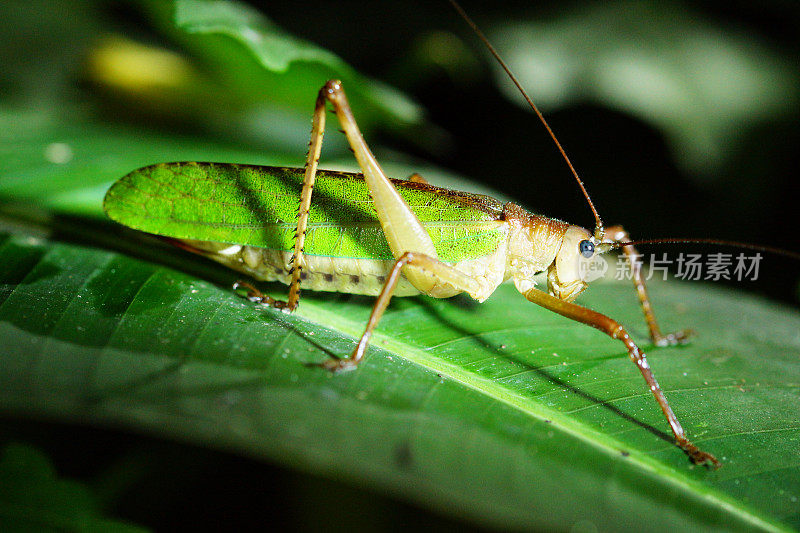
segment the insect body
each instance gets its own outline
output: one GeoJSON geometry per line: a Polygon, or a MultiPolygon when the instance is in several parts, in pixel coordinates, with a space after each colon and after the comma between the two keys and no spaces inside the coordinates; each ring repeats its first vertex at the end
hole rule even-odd
{"type": "MultiPolygon", "coordinates": [[[[210,163],[167,163],[138,169],[115,183],[105,197],[104,208],[109,217],[132,228],[180,240],[183,246],[260,279],[281,281],[291,285],[287,301],[272,300],[247,284],[250,298],[290,312],[299,304],[300,285],[313,289],[378,295],[365,331],[350,357],[326,361],[321,366],[333,371],[354,369],[364,357],[371,335],[393,295],[423,294],[441,299],[465,292],[480,302],[488,298],[501,282],[510,279],[529,301],[598,329],[624,344],[669,422],[677,443],[695,463],[719,465],[713,456],[698,449],[686,437],[657,382],[642,351],[617,321],[572,302],[587,286],[587,275],[599,255],[630,240],[622,227],[604,228],[599,218],[594,232],[526,211],[513,203],[504,204],[485,196],[446,190],[417,181],[388,180],[361,136],[340,82],[333,80],[321,88],[316,104],[305,170],[210,163]],[[327,102],[332,104],[364,175],[316,170],[324,131],[327,102]],[[547,291],[535,287],[534,274],[547,272],[547,291]]],[[[634,265],[633,277],[654,344],[671,345],[684,341],[684,333],[663,335],[658,328],[639,269],[634,265]]],[[[632,246],[622,246],[625,254],[636,254],[632,246]]]]}
{"type": "MultiPolygon", "coordinates": [[[[260,280],[291,283],[291,263],[297,227],[297,203],[303,183],[303,169],[205,163],[171,163],[152,166],[137,170],[117,182],[109,192],[106,203],[108,216],[142,230],[178,238],[229,266],[260,280]],[[207,194],[213,188],[215,201],[213,208],[197,210],[193,206],[208,204],[207,194]],[[252,210],[247,198],[259,205],[252,210]]],[[[303,288],[371,295],[379,294],[395,261],[385,237],[363,176],[344,172],[318,171],[306,230],[304,267],[301,276],[303,288]]],[[[393,180],[393,184],[428,232],[441,258],[472,277],[484,277],[493,288],[503,280],[509,225],[503,218],[503,205],[490,197],[452,191],[421,183],[393,180]]],[[[399,296],[420,294],[413,285],[401,277],[394,293],[399,296]]]]}
{"type": "MultiPolygon", "coordinates": [[[[191,162],[159,164],[139,169],[119,180],[106,195],[106,213],[112,218],[138,230],[172,237],[228,266],[260,280],[291,283],[293,253],[297,223],[296,203],[303,184],[303,169],[191,162]],[[260,206],[255,211],[249,206],[254,202],[260,206]],[[206,194],[213,190],[213,201],[206,194]]],[[[437,257],[477,282],[471,296],[484,302],[501,282],[513,278],[518,287],[532,287],[534,275],[552,267],[552,290],[572,291],[571,300],[586,286],[578,277],[578,249],[572,241],[590,239],[588,231],[553,219],[527,213],[514,204],[504,204],[486,196],[449,190],[411,181],[391,180],[434,244],[437,257]]],[[[306,231],[302,286],[307,289],[371,295],[379,295],[395,263],[362,174],[318,170],[306,231]]],[[[404,277],[399,278],[394,296],[412,296],[421,292],[404,277]]],[[[434,297],[449,297],[461,292],[450,285],[439,285],[434,297]]]]}

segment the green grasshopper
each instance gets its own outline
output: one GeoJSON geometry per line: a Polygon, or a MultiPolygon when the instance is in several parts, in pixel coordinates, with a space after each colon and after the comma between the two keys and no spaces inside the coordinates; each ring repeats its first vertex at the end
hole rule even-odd
{"type": "MultiPolygon", "coordinates": [[[[319,365],[331,371],[353,370],[363,361],[372,333],[393,296],[426,295],[443,299],[463,292],[482,303],[501,283],[511,279],[520,293],[532,303],[593,327],[622,342],[665,415],[679,447],[697,464],[719,467],[718,459],[691,444],[652,372],[645,355],[621,324],[606,316],[573,302],[587,287],[589,273],[599,269],[599,255],[619,247],[632,260],[638,254],[622,226],[605,227],[581,181],[540,112],[477,27],[455,3],[451,1],[510,76],[544,124],[574,174],[597,221],[593,231],[529,212],[512,203],[504,203],[486,196],[435,187],[416,175],[408,180],[389,180],[362,137],[340,81],[328,81],[319,91],[314,111],[311,138],[304,169],[196,162],[154,164],[134,171],[117,181],[105,195],[104,210],[110,218],[128,227],[168,238],[180,246],[263,281],[282,281],[290,286],[287,301],[273,299],[246,282],[238,282],[234,288],[245,287],[249,299],[290,313],[298,307],[301,283],[309,289],[378,296],[364,331],[350,357],[329,360],[319,365]],[[331,103],[363,174],[318,170],[328,102],[331,103]],[[533,276],[546,272],[547,290],[538,289],[533,276]]],[[[632,277],[654,345],[666,346],[685,342],[686,332],[663,334],[656,322],[638,261],[631,260],[632,277]]]]}
{"type": "MultiPolygon", "coordinates": [[[[720,465],[713,456],[690,443],[651,370],[645,355],[621,324],[608,317],[572,302],[587,288],[587,274],[595,269],[600,254],[619,246],[632,258],[637,254],[626,231],[618,226],[605,228],[598,215],[595,232],[529,212],[512,203],[502,203],[490,197],[435,187],[418,177],[405,181],[388,179],[362,137],[339,81],[331,80],[320,89],[315,107],[310,145],[304,169],[193,162],[158,164],[138,169],[117,181],[105,195],[104,210],[111,219],[137,230],[167,237],[187,248],[260,280],[284,282],[290,286],[287,301],[275,300],[246,283],[236,283],[247,289],[249,299],[289,312],[298,307],[301,283],[309,289],[378,296],[362,336],[349,358],[331,359],[320,365],[331,371],[352,370],[363,360],[371,336],[392,296],[426,295],[441,299],[465,292],[481,303],[503,282],[511,279],[524,297],[535,304],[598,329],[623,343],[669,422],[678,446],[697,464],[720,465]],[[363,174],[317,170],[328,102],[332,104],[363,174]],[[547,273],[547,292],[536,287],[534,275],[547,273]]],[[[653,341],[658,347],[684,342],[686,333],[662,334],[656,321],[638,263],[632,260],[633,278],[653,341]]]]}

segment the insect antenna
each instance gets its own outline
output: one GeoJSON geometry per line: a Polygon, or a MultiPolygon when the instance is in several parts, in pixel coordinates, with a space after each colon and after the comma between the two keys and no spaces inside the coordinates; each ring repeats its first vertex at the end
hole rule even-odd
{"type": "Polygon", "coordinates": [[[529,96],[516,77],[488,39],[478,27],[475,23],[466,13],[456,0],[449,0],[452,6],[472,29],[497,61],[522,95],[546,129],[564,159],[577,182],[596,220],[594,235],[595,239],[599,241],[603,239],[605,229],[600,216],[596,209],[584,184],[559,141],[543,115],[529,96]]]}
{"type": "Polygon", "coordinates": [[[712,238],[661,238],[659,239],[647,239],[630,241],[615,243],[603,243],[603,247],[607,245],[609,249],[615,249],[630,245],[655,244],[690,244],[694,243],[701,244],[712,244],[735,247],[779,255],[800,261],[800,253],[790,251],[782,248],[750,243],[737,241],[716,239],[712,238]]]}

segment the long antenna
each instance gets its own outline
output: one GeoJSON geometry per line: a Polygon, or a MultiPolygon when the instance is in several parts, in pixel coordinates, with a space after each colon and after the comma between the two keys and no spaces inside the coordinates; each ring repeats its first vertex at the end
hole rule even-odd
{"type": "Polygon", "coordinates": [[[769,253],[783,256],[800,261],[800,253],[795,252],[775,247],[737,241],[708,238],[665,238],[661,239],[648,239],[631,241],[611,244],[611,248],[619,248],[630,245],[651,244],[685,244],[689,243],[706,244],[714,244],[718,245],[736,247],[769,253]]]}
{"type": "Polygon", "coordinates": [[[458,3],[454,0],[449,0],[452,6],[472,29],[498,62],[543,124],[549,134],[563,157],[576,180],[596,220],[595,235],[595,239],[602,240],[604,233],[604,227],[601,219],[591,199],[585,186],[563,148],[543,115],[528,95],[516,77],[488,39],[458,3]]]}

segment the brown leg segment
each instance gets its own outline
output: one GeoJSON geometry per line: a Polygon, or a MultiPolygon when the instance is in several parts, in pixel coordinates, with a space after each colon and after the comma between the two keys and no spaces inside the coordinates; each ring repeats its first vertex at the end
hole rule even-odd
{"type": "Polygon", "coordinates": [[[417,268],[435,277],[438,283],[444,283],[466,292],[475,292],[480,290],[480,283],[443,262],[425,255],[413,252],[405,252],[395,263],[389,274],[382,290],[375,302],[364,332],[361,337],[356,347],[349,357],[344,359],[329,359],[319,365],[329,370],[335,372],[355,369],[365,355],[373,330],[377,325],[390,301],[404,267],[408,266],[417,268]]]}
{"type": "Polygon", "coordinates": [[[235,292],[245,288],[246,292],[243,296],[252,302],[291,312],[295,308],[289,309],[287,301],[278,300],[262,293],[260,290],[250,283],[246,281],[238,280],[233,285],[233,289],[235,292]]]}
{"type": "Polygon", "coordinates": [[[234,291],[243,288],[247,290],[246,296],[248,300],[291,312],[295,310],[299,304],[301,276],[302,270],[305,266],[304,249],[308,219],[312,195],[325,127],[326,99],[322,89],[319,93],[316,101],[312,123],[311,137],[305,167],[305,172],[298,213],[298,220],[293,255],[290,260],[290,271],[292,275],[289,287],[289,293],[287,301],[277,300],[264,294],[251,284],[243,281],[237,281],[233,287],[234,291]]]}
{"type": "MultiPolygon", "coordinates": [[[[632,246],[624,246],[622,248],[631,266],[632,278],[649,331],[651,339],[655,345],[661,347],[685,343],[693,331],[688,329],[666,334],[662,333],[656,320],[648,294],[643,276],[638,251],[632,246]]],[[[620,243],[630,241],[630,235],[620,226],[613,226],[606,229],[606,235],[605,242],[620,243]]]]}
{"type": "Polygon", "coordinates": [[[305,172],[298,215],[298,223],[295,238],[294,252],[290,261],[292,277],[290,283],[289,295],[285,308],[292,312],[299,304],[300,285],[302,270],[305,266],[304,249],[308,219],[318,162],[320,155],[325,126],[326,100],[321,90],[316,100],[312,124],[311,138],[309,142],[309,148],[305,165],[305,172]]]}
{"type": "MultiPolygon", "coordinates": [[[[291,277],[288,300],[284,302],[261,294],[251,285],[238,281],[235,288],[243,287],[248,289],[247,298],[276,308],[293,311],[299,303],[302,270],[305,266],[304,247],[312,195],[324,132],[327,101],[331,103],[363,173],[389,245],[396,258],[406,251],[415,251],[436,258],[436,250],[429,236],[417,218],[383,172],[364,140],[356,123],[340,82],[336,80],[330,80],[320,89],[315,105],[311,135],[300,202],[294,248],[290,264],[291,277]]],[[[428,277],[413,271],[404,272],[407,278],[420,292],[426,292],[436,283],[428,277]]],[[[420,175],[411,181],[424,180],[420,175]]]]}
{"type": "Polygon", "coordinates": [[[676,444],[683,449],[695,464],[705,464],[715,468],[720,466],[719,461],[712,455],[702,451],[689,441],[681,425],[678,421],[651,370],[644,353],[633,341],[622,325],[607,316],[576,304],[564,301],[537,289],[532,289],[523,294],[528,300],[568,318],[587,324],[605,333],[614,339],[620,340],[625,346],[632,361],[636,364],[668,421],[675,438],[676,444]]]}

